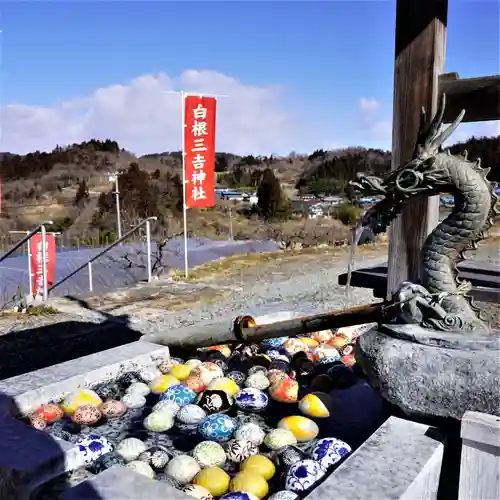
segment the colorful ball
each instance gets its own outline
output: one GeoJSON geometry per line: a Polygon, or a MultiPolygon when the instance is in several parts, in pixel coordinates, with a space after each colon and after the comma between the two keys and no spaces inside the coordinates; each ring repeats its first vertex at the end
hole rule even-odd
{"type": "Polygon", "coordinates": [[[183,385],[173,385],[168,388],[160,397],[160,401],[171,401],[179,405],[181,407],[193,403],[196,398],[196,393],[187,387],[183,385]]]}
{"type": "Polygon", "coordinates": [[[258,497],[250,493],[241,491],[235,491],[226,494],[219,499],[222,500],[258,500],[258,497]]]}
{"type": "Polygon", "coordinates": [[[291,445],[297,445],[297,440],[294,434],[290,430],[278,428],[270,431],[266,436],[264,440],[265,445],[272,450],[276,451],[291,445]]]}
{"type": "Polygon", "coordinates": [[[311,338],[317,341],[318,343],[319,344],[323,344],[328,342],[333,336],[334,335],[331,330],[322,330],[324,331],[315,332],[311,334],[311,338]]]}
{"type": "Polygon", "coordinates": [[[145,397],[139,394],[133,393],[126,393],[121,400],[121,402],[127,406],[127,408],[133,409],[140,408],[145,406],[147,401],[145,397]]]}
{"type": "Polygon", "coordinates": [[[72,416],[72,420],[77,424],[82,425],[92,425],[98,422],[101,418],[102,414],[98,407],[90,404],[78,406],[72,416]]]}
{"type": "Polygon", "coordinates": [[[233,379],[226,377],[220,377],[222,378],[217,378],[211,381],[207,388],[207,389],[212,390],[222,390],[226,392],[230,396],[234,396],[240,389],[240,388],[233,379]]]}
{"type": "Polygon", "coordinates": [[[171,478],[178,482],[181,485],[185,485],[193,480],[200,470],[200,466],[196,460],[192,457],[187,455],[179,455],[170,460],[166,467],[165,472],[166,476],[171,478]]]}
{"type": "Polygon", "coordinates": [[[157,411],[149,414],[144,420],[143,424],[146,429],[153,432],[164,432],[172,428],[174,424],[174,419],[172,414],[166,411],[157,411]]]}
{"type": "Polygon", "coordinates": [[[184,381],[188,378],[190,374],[192,369],[184,364],[177,364],[173,366],[172,367],[169,373],[171,375],[180,381],[184,381]]]}
{"type": "Polygon", "coordinates": [[[232,418],[223,414],[214,414],[206,417],[198,426],[198,431],[203,438],[207,440],[211,440],[219,442],[224,442],[230,439],[237,427],[237,422],[232,418]]]}
{"type": "Polygon", "coordinates": [[[319,344],[320,343],[316,340],[310,337],[298,337],[298,339],[304,343],[307,347],[312,348],[317,347],[319,344]]]}
{"type": "Polygon", "coordinates": [[[257,424],[252,422],[248,422],[243,424],[239,426],[234,435],[236,439],[242,439],[251,441],[258,446],[263,443],[265,437],[265,433],[263,429],[257,424]]]}
{"type": "Polygon", "coordinates": [[[231,492],[243,491],[254,495],[260,499],[264,498],[269,493],[269,486],[266,480],[260,475],[251,471],[241,471],[231,481],[229,488],[231,492]]]}
{"type": "Polygon", "coordinates": [[[82,389],[66,396],[60,406],[65,413],[71,416],[76,410],[79,406],[86,405],[92,405],[96,407],[102,404],[102,400],[97,394],[97,393],[90,389],[82,389]]]}
{"type": "Polygon", "coordinates": [[[303,341],[298,339],[299,338],[289,338],[283,345],[289,355],[292,356],[297,353],[300,352],[307,352],[309,348],[308,347],[303,341]]]}
{"type": "Polygon", "coordinates": [[[172,401],[165,400],[161,401],[160,401],[153,406],[152,411],[153,412],[157,412],[164,411],[172,414],[172,416],[176,416],[176,415],[180,410],[180,406],[176,403],[172,401]]]}
{"type": "Polygon", "coordinates": [[[296,403],[298,399],[299,383],[288,376],[287,378],[280,380],[274,384],[269,388],[269,395],[276,401],[286,403],[296,403]]]}
{"type": "Polygon", "coordinates": [[[225,471],[218,467],[208,467],[197,473],[193,480],[193,483],[202,486],[210,491],[213,496],[220,496],[225,494],[228,490],[230,482],[230,476],[225,471]]]}
{"type": "Polygon", "coordinates": [[[353,366],[356,362],[355,356],[352,354],[348,354],[350,355],[345,355],[341,358],[345,365],[346,364],[348,366],[353,366]]]}
{"type": "Polygon", "coordinates": [[[151,393],[151,390],[148,385],[142,382],[135,382],[129,386],[126,391],[128,393],[139,394],[145,397],[151,393]]]}
{"type": "Polygon", "coordinates": [[[80,438],[74,443],[78,451],[78,455],[83,459],[84,463],[89,464],[93,462],[102,456],[113,451],[113,447],[106,438],[95,434],[89,434],[80,438]]]}
{"type": "Polygon", "coordinates": [[[41,416],[43,420],[47,423],[52,423],[56,421],[61,419],[64,415],[64,411],[59,405],[52,403],[42,405],[34,411],[33,415],[37,415],[41,416]]]}
{"type": "Polygon", "coordinates": [[[233,403],[233,399],[228,395],[226,391],[220,390],[211,389],[207,389],[201,393],[198,397],[197,401],[197,405],[201,407],[207,414],[219,413],[223,413],[228,411],[232,407],[233,403]]]}
{"type": "Polygon", "coordinates": [[[202,468],[213,467],[222,467],[226,462],[227,457],[226,453],[221,445],[214,441],[203,441],[196,445],[192,452],[193,456],[202,468]]]}
{"type": "Polygon", "coordinates": [[[161,394],[165,392],[169,387],[174,386],[180,384],[180,382],[177,378],[170,374],[166,374],[155,378],[150,382],[149,386],[152,392],[156,394],[161,394]]]}
{"type": "Polygon", "coordinates": [[[176,364],[182,364],[182,362],[181,361],[174,358],[170,358],[159,363],[158,365],[158,369],[164,374],[168,374],[173,366],[176,364]]]}
{"type": "Polygon", "coordinates": [[[321,362],[326,363],[334,362],[340,360],[340,355],[337,349],[328,346],[326,347],[318,347],[313,350],[311,354],[313,361],[317,361],[321,362]]]}
{"type": "Polygon", "coordinates": [[[208,489],[204,487],[197,484],[187,484],[181,491],[192,497],[196,498],[200,500],[213,500],[213,496],[208,489]]]}
{"type": "Polygon", "coordinates": [[[265,480],[269,481],[274,475],[276,471],[276,468],[273,462],[268,458],[262,455],[254,455],[245,459],[242,463],[240,467],[240,471],[249,471],[257,474],[262,476],[265,480]]]}
{"type": "Polygon", "coordinates": [[[285,489],[299,493],[304,493],[310,489],[324,476],[324,472],[317,462],[307,459],[294,463],[289,469],[286,474],[285,481],[285,489]]]}
{"type": "Polygon", "coordinates": [[[232,439],[227,445],[226,451],[228,459],[235,463],[239,463],[249,457],[258,453],[258,446],[250,440],[242,439],[232,439]]]}
{"type": "Polygon", "coordinates": [[[146,451],[147,447],[144,442],[136,438],[126,438],[117,445],[116,452],[127,462],[129,462],[137,459],[140,454],[146,451]]]}
{"type": "Polygon", "coordinates": [[[328,342],[328,346],[329,345],[337,349],[337,350],[343,348],[345,345],[349,344],[351,340],[349,335],[342,333],[337,332],[333,336],[328,342]]]}
{"type": "Polygon", "coordinates": [[[308,394],[298,403],[298,407],[301,412],[308,417],[319,418],[326,418],[330,416],[332,410],[333,402],[332,398],[328,394],[320,392],[315,392],[308,394]]]}
{"type": "Polygon", "coordinates": [[[107,418],[117,418],[123,416],[127,411],[127,406],[123,402],[114,400],[108,400],[103,403],[99,408],[102,414],[107,418]]]}
{"type": "Polygon", "coordinates": [[[199,393],[203,391],[206,387],[199,376],[200,375],[195,375],[191,374],[183,383],[184,385],[193,391],[197,393],[199,393]]]}
{"type": "Polygon", "coordinates": [[[267,394],[260,390],[255,388],[245,388],[236,394],[235,398],[235,402],[236,406],[242,410],[258,412],[264,410],[268,406],[269,400],[267,394]]]}
{"type": "Polygon", "coordinates": [[[293,433],[298,442],[306,442],[316,438],[319,433],[318,425],[310,419],[302,416],[288,416],[279,421],[277,428],[286,429],[293,433]]]}
{"type": "Polygon", "coordinates": [[[223,372],[221,368],[217,364],[210,362],[204,362],[196,368],[190,373],[193,375],[199,377],[203,384],[206,386],[213,380],[219,377],[223,377],[223,372]]]}
{"type": "Polygon", "coordinates": [[[171,456],[166,448],[162,446],[156,445],[146,450],[140,454],[137,458],[137,460],[145,462],[154,470],[159,471],[163,471],[163,470],[170,460],[171,456]]]}
{"type": "Polygon", "coordinates": [[[155,473],[151,466],[146,463],[142,461],[136,460],[126,463],[126,467],[133,470],[138,473],[147,477],[151,479],[155,479],[155,473]]]}

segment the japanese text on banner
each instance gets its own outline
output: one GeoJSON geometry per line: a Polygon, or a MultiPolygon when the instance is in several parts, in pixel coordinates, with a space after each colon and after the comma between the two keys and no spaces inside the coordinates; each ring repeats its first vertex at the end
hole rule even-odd
{"type": "Polygon", "coordinates": [[[216,99],[211,97],[195,96],[187,95],[185,99],[184,118],[184,157],[186,200],[186,208],[208,208],[215,206],[215,140],[216,118],[216,99]]]}
{"type": "MultiPolygon", "coordinates": [[[[42,235],[39,233],[33,235],[29,241],[31,258],[32,275],[31,280],[31,291],[34,295],[43,293],[43,266],[42,235]]],[[[46,256],[47,284],[49,288],[54,283],[56,254],[56,246],[54,234],[46,234],[45,238],[46,256]]]]}

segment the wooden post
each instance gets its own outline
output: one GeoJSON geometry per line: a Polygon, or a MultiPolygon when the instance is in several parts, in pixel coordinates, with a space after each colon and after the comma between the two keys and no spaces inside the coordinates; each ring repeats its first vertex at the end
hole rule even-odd
{"type": "MultiPolygon", "coordinates": [[[[395,55],[395,69],[392,150],[392,170],[411,159],[415,147],[420,121],[421,108],[425,107],[429,120],[436,111],[439,93],[439,76],[444,70],[448,0],[397,0],[395,55]]],[[[417,200],[409,201],[402,213],[389,229],[389,253],[387,291],[388,298],[398,289],[403,280],[418,281],[420,273],[420,253],[426,238],[437,225],[439,216],[439,196],[417,200]]]]}
{"type": "Polygon", "coordinates": [[[462,448],[459,487],[459,500],[480,499],[500,499],[500,417],[476,412],[467,412],[463,415],[461,428],[462,448]]]}

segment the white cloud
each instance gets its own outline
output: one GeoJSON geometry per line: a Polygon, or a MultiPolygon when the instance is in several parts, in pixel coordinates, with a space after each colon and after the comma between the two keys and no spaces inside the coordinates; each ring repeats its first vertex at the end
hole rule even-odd
{"type": "Polygon", "coordinates": [[[358,106],[361,112],[366,113],[372,113],[378,110],[381,106],[381,102],[378,99],[370,98],[363,97],[359,99],[358,106]]]}
{"type": "Polygon", "coordinates": [[[2,111],[2,150],[23,153],[36,150],[50,150],[58,144],[62,145],[95,138],[110,138],[119,142],[121,146],[138,154],[181,149],[181,99],[179,94],[167,92],[173,90],[228,95],[218,99],[217,130],[217,150],[244,153],[287,151],[292,149],[296,133],[295,126],[297,122],[280,102],[281,89],[276,87],[261,87],[246,85],[231,77],[212,71],[186,70],[176,80],[163,73],[141,76],[128,83],[101,88],[86,96],[62,103],[54,107],[40,107],[15,104],[6,105],[2,111]]]}
{"type": "MultiPolygon", "coordinates": [[[[113,85],[95,90],[90,94],[50,107],[9,104],[1,109],[2,132],[0,150],[21,153],[37,150],[52,150],[57,144],[63,145],[95,138],[117,140],[122,147],[138,154],[181,149],[181,106],[180,95],[171,92],[182,90],[190,92],[228,95],[218,99],[217,128],[217,150],[245,154],[286,154],[292,150],[310,151],[321,148],[334,148],[345,145],[358,145],[390,149],[392,128],[390,108],[371,96],[358,99],[353,121],[342,123],[338,138],[329,136],[320,117],[302,115],[290,109],[289,102],[282,102],[282,89],[278,87],[265,87],[249,85],[229,76],[213,71],[186,70],[175,79],[164,73],[143,75],[127,83],[113,85]]],[[[461,125],[452,138],[452,142],[466,140],[472,135],[498,135],[500,122],[485,123],[461,125]]]]}

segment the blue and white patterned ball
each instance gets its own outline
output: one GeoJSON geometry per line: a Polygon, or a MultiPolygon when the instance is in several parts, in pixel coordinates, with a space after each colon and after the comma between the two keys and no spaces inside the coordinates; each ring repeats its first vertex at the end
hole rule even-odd
{"type": "Polygon", "coordinates": [[[266,339],[261,342],[261,345],[268,347],[279,347],[283,345],[289,337],[287,336],[283,336],[285,337],[279,337],[266,339]]]}
{"type": "Polygon", "coordinates": [[[234,491],[229,493],[228,493],[219,498],[221,499],[219,500],[260,500],[256,496],[250,493],[245,492],[241,491],[234,491]]]}
{"type": "Polygon", "coordinates": [[[281,490],[269,496],[268,500],[299,500],[300,497],[294,492],[286,490],[281,490]]]}
{"type": "Polygon", "coordinates": [[[269,400],[268,395],[262,391],[258,389],[254,388],[245,388],[240,391],[236,394],[234,399],[236,406],[242,410],[251,411],[259,411],[263,410],[268,406],[269,400]]]}
{"type": "Polygon", "coordinates": [[[213,414],[206,417],[198,426],[198,432],[204,439],[219,442],[229,441],[237,427],[237,423],[236,420],[224,414],[213,414]]]}
{"type": "Polygon", "coordinates": [[[78,455],[83,458],[84,463],[88,464],[93,462],[102,456],[113,451],[113,446],[106,438],[95,434],[89,434],[75,441],[75,445],[78,449],[78,455]]]}
{"type": "Polygon", "coordinates": [[[342,459],[350,454],[352,450],[350,446],[343,441],[336,438],[324,438],[317,441],[311,452],[312,458],[318,462],[323,469],[326,469],[334,465],[342,459]]]}
{"type": "Polygon", "coordinates": [[[306,459],[295,463],[291,466],[286,474],[285,483],[285,489],[298,493],[301,493],[306,491],[313,487],[314,484],[324,476],[325,472],[315,460],[306,459]]]}
{"type": "Polygon", "coordinates": [[[160,401],[170,401],[175,403],[182,407],[186,405],[190,404],[194,402],[196,398],[196,393],[187,387],[183,385],[173,385],[168,388],[160,397],[160,401]]]}
{"type": "Polygon", "coordinates": [[[289,359],[284,349],[271,348],[271,349],[266,350],[265,354],[273,360],[280,360],[284,361],[288,363],[289,359]]]}

